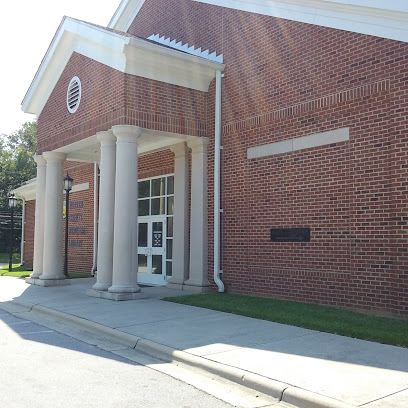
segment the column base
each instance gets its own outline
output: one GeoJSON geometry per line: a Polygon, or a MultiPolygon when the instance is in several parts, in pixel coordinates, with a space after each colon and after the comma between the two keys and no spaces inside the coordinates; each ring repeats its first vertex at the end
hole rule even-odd
{"type": "Polygon", "coordinates": [[[33,279],[37,279],[41,276],[42,272],[34,272],[32,273],[31,273],[29,277],[33,279]]]}
{"type": "Polygon", "coordinates": [[[113,293],[105,291],[101,291],[92,289],[88,289],[86,293],[89,296],[99,298],[116,301],[123,301],[132,300],[143,299],[147,298],[147,295],[142,292],[137,292],[129,293],[131,292],[125,293],[113,293]]]}
{"type": "Polygon", "coordinates": [[[65,279],[40,279],[36,278],[26,277],[25,279],[26,283],[28,283],[34,285],[46,287],[56,286],[60,286],[71,285],[70,281],[69,281],[65,279]]]}
{"type": "Polygon", "coordinates": [[[108,290],[109,293],[116,293],[120,294],[133,293],[137,293],[141,291],[141,288],[136,284],[135,286],[115,285],[110,286],[108,290]]]}
{"type": "Polygon", "coordinates": [[[66,276],[64,274],[60,275],[52,274],[46,274],[42,273],[39,278],[41,280],[66,280],[66,276]]]}
{"type": "Polygon", "coordinates": [[[181,283],[175,283],[168,281],[166,284],[166,288],[174,289],[179,290],[183,290],[183,286],[185,286],[181,283]]]}
{"type": "Polygon", "coordinates": [[[196,293],[207,293],[211,291],[211,289],[209,285],[207,286],[202,286],[190,285],[186,282],[187,283],[182,286],[182,288],[183,291],[188,291],[196,293]]]}
{"type": "Polygon", "coordinates": [[[97,283],[92,286],[92,288],[93,290],[98,291],[108,291],[109,287],[110,287],[113,285],[110,283],[111,284],[97,283]]]}

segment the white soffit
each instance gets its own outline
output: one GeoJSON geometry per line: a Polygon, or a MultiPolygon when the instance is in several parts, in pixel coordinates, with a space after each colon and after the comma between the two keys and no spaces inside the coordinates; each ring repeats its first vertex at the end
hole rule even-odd
{"type": "Polygon", "coordinates": [[[22,103],[22,110],[27,113],[40,114],[71,56],[75,52],[122,72],[206,92],[217,71],[226,68],[223,64],[192,55],[141,39],[112,31],[108,29],[67,17],[64,17],[59,27],[22,103]]]}
{"type": "Polygon", "coordinates": [[[191,0],[197,2],[215,5],[250,12],[316,25],[386,38],[401,41],[408,42],[408,1],[403,0],[286,0],[191,0]]]}
{"type": "Polygon", "coordinates": [[[23,199],[23,198],[28,201],[31,200],[35,200],[36,196],[36,178],[32,178],[34,179],[29,180],[26,182],[21,186],[13,190],[13,193],[19,198],[23,199]]]}

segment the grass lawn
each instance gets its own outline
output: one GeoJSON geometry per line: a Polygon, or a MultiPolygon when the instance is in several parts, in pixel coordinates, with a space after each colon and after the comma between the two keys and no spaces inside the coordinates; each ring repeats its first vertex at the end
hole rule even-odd
{"type": "MultiPolygon", "coordinates": [[[[0,253],[0,263],[9,263],[9,253],[0,253]]],[[[20,262],[20,254],[18,253],[13,253],[12,257],[12,261],[13,263],[17,263],[20,262]]]]}
{"type": "Polygon", "coordinates": [[[220,293],[207,294],[165,298],[166,301],[195,306],[276,322],[356,338],[404,347],[408,347],[408,321],[402,320],[378,317],[327,307],[297,302],[220,293]]]}
{"type": "MultiPolygon", "coordinates": [[[[19,277],[24,278],[29,276],[32,272],[32,270],[27,270],[26,266],[22,266],[19,264],[13,264],[12,267],[12,272],[9,272],[8,267],[8,265],[3,267],[4,268],[0,268],[0,276],[8,276],[19,277]]],[[[83,278],[87,278],[91,277],[90,275],[80,274],[70,273],[68,279],[83,278]]]]}
{"type": "Polygon", "coordinates": [[[22,277],[26,277],[30,275],[32,271],[27,271],[26,267],[19,264],[13,264],[12,267],[12,272],[9,272],[9,270],[8,265],[1,268],[0,269],[0,276],[7,276],[22,277]]]}

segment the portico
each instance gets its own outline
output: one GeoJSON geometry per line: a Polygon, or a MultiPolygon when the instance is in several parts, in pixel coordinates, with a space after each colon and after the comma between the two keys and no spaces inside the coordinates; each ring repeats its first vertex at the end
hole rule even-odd
{"type": "Polygon", "coordinates": [[[39,142],[37,146],[37,183],[34,256],[34,269],[29,281],[35,284],[52,285],[67,284],[62,269],[62,180],[65,161],[97,163],[100,169],[99,184],[95,175],[95,191],[99,185],[99,195],[94,193],[94,215],[98,210],[98,231],[94,231],[94,262],[97,266],[97,281],[89,291],[88,295],[117,300],[133,299],[140,292],[138,273],[145,283],[165,285],[202,292],[209,287],[208,270],[207,152],[209,141],[207,130],[208,108],[213,109],[213,101],[209,102],[208,93],[215,79],[225,67],[221,55],[176,41],[168,41],[155,34],[145,39],[66,17],[65,16],[23,101],[23,110],[37,115],[39,119],[39,142]],[[143,180],[152,188],[160,183],[159,191],[144,198],[143,206],[151,206],[148,213],[139,211],[139,184],[138,163],[141,157],[149,156],[154,164],[155,155],[165,151],[174,153],[173,174],[156,173],[160,180],[143,180]],[[138,227],[143,216],[143,229],[138,227]],[[143,247],[137,243],[143,239],[143,247]]]}
{"type": "MultiPolygon", "coordinates": [[[[131,125],[117,125],[92,137],[37,156],[37,199],[35,233],[34,270],[28,282],[48,286],[66,284],[62,266],[62,171],[65,160],[97,162],[100,168],[99,181],[99,208],[97,265],[96,284],[86,292],[91,296],[115,300],[134,299],[140,291],[137,278],[139,269],[138,233],[138,159],[141,155],[170,149],[174,154],[174,211],[172,218],[172,263],[171,274],[165,271],[162,283],[174,288],[203,291],[209,286],[207,274],[207,176],[206,166],[208,139],[198,137],[154,131],[131,125]],[[192,191],[189,204],[189,161],[190,153],[192,191]],[[191,202],[190,221],[189,206],[191,202]]],[[[165,235],[160,242],[163,253],[167,253],[165,235]]]]}

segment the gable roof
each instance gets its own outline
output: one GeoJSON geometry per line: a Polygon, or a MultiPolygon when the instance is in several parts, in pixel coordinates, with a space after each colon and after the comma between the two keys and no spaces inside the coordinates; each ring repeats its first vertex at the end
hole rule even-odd
{"type": "Polygon", "coordinates": [[[145,39],[130,35],[112,28],[107,28],[68,17],[64,17],[22,102],[22,110],[27,113],[35,113],[38,117],[42,110],[72,54],[76,52],[108,66],[121,72],[182,86],[202,91],[207,91],[211,82],[215,77],[216,70],[223,70],[225,66],[218,62],[211,61],[196,55],[191,55],[182,51],[145,39]],[[160,64],[156,63],[160,57],[160,64]]]}
{"type": "MultiPolygon", "coordinates": [[[[197,2],[219,6],[286,19],[326,27],[339,29],[358,33],[371,35],[401,41],[408,42],[408,2],[403,0],[280,0],[190,0],[197,2]]],[[[146,0],[122,0],[118,8],[108,26],[126,32],[146,0]]]]}

